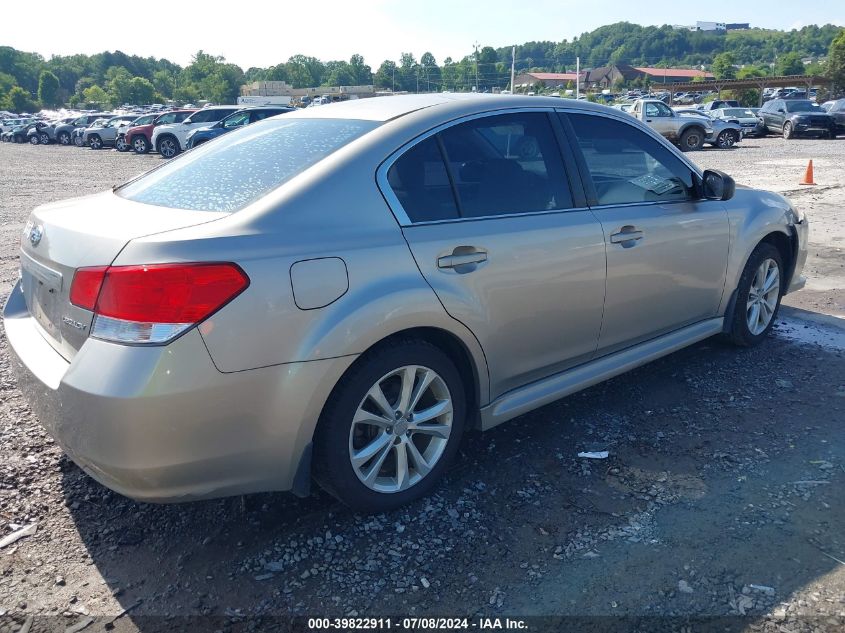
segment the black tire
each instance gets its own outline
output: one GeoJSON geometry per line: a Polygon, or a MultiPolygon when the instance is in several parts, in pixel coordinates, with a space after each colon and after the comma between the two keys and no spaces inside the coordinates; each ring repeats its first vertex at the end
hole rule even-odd
{"type": "Polygon", "coordinates": [[[33,134],[28,137],[29,143],[33,145],[37,145],[41,143],[37,134],[33,134]]]}
{"type": "Polygon", "coordinates": [[[63,131],[58,135],[57,140],[60,145],[71,145],[71,138],[68,132],[63,131]]]}
{"type": "Polygon", "coordinates": [[[729,149],[733,147],[738,140],[738,134],[732,130],[723,130],[717,137],[715,145],[721,149],[729,149]]]}
{"type": "Polygon", "coordinates": [[[78,147],[84,147],[84,137],[81,135],[78,135],[74,136],[73,141],[74,145],[78,147]]]}
{"type": "Polygon", "coordinates": [[[443,351],[428,342],[412,339],[393,342],[368,352],[357,361],[336,386],[320,417],[314,438],[313,476],[320,486],[355,511],[368,512],[383,512],[405,505],[430,493],[457,454],[466,419],[466,399],[463,381],[455,365],[443,351]],[[447,386],[452,403],[452,428],[445,449],[436,464],[418,482],[399,492],[378,492],[366,486],[358,477],[350,459],[350,437],[353,417],[370,389],[379,379],[392,371],[407,365],[419,365],[431,369],[441,377],[447,386]]]}
{"type": "Polygon", "coordinates": [[[137,154],[145,154],[149,152],[150,148],[149,142],[145,136],[140,134],[132,139],[132,147],[133,151],[137,154]]]}
{"type": "Polygon", "coordinates": [[[104,145],[101,137],[97,134],[93,134],[89,136],[89,142],[88,140],[89,147],[93,150],[97,150],[102,149],[104,145]]]}
{"type": "Polygon", "coordinates": [[[47,145],[51,142],[50,141],[49,135],[45,132],[43,132],[38,135],[39,141],[42,145],[47,145]]]}
{"type": "Polygon", "coordinates": [[[782,135],[784,139],[788,140],[793,139],[795,135],[792,123],[788,121],[784,123],[782,130],[782,135]]]}
{"type": "Polygon", "coordinates": [[[13,136],[13,142],[18,143],[23,143],[24,141],[24,139],[22,135],[17,134],[13,136]]]}
{"type": "Polygon", "coordinates": [[[689,127],[681,134],[680,141],[680,147],[683,152],[700,150],[703,146],[705,141],[705,133],[701,128],[695,127],[689,127]]]}
{"type": "Polygon", "coordinates": [[[115,141],[115,149],[119,152],[125,152],[129,151],[130,147],[126,142],[124,135],[119,135],[115,141]]]}
{"type": "Polygon", "coordinates": [[[165,135],[158,139],[156,149],[161,156],[168,159],[172,158],[179,154],[181,150],[178,140],[173,135],[165,135]]]}
{"type": "Polygon", "coordinates": [[[736,345],[746,347],[757,345],[766,337],[776,320],[784,290],[785,281],[783,260],[780,251],[770,243],[762,242],[756,247],[750,256],[742,273],[736,292],[735,304],[732,319],[728,333],[728,338],[736,345]],[[751,331],[748,324],[748,302],[752,283],[757,270],[767,259],[775,260],[779,270],[779,286],[775,308],[768,324],[764,330],[756,334],[751,331]]]}

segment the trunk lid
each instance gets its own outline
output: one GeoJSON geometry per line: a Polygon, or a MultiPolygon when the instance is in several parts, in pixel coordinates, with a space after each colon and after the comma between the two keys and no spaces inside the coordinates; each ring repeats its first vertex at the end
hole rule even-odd
{"type": "Polygon", "coordinates": [[[50,344],[67,360],[71,360],[89,335],[93,313],[73,305],[69,301],[70,288],[76,268],[109,265],[128,242],[136,238],[195,225],[226,217],[229,213],[174,209],[148,205],[127,200],[109,192],[43,205],[33,211],[23,231],[21,243],[21,286],[29,310],[50,344]]]}

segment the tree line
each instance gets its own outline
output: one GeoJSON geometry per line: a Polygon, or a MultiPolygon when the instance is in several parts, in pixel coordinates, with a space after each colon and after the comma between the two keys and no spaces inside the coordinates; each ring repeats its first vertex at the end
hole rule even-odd
{"type": "MultiPolygon", "coordinates": [[[[507,87],[510,75],[512,48],[484,46],[458,59],[447,58],[440,63],[427,51],[418,60],[412,53],[402,53],[398,61],[386,60],[373,70],[358,53],[346,61],[325,61],[298,54],[272,67],[243,69],[221,57],[199,50],[184,68],[166,59],[129,55],[119,51],[85,55],[55,56],[48,60],[37,54],[0,46],[0,109],[25,111],[62,106],[118,106],[124,103],[147,103],[174,100],[184,102],[209,101],[221,103],[234,103],[242,84],[262,80],[284,81],[296,88],[306,87],[374,84],[379,89],[411,92],[484,90],[507,87]]],[[[829,57],[834,38],[842,39],[843,29],[832,25],[807,26],[789,31],[754,29],[726,32],[692,31],[666,26],[643,26],[622,22],[597,28],[572,40],[529,42],[517,46],[515,53],[517,72],[574,72],[576,58],[580,56],[582,69],[615,62],[658,67],[683,66],[708,68],[718,77],[829,72],[819,59],[829,57]]]]}

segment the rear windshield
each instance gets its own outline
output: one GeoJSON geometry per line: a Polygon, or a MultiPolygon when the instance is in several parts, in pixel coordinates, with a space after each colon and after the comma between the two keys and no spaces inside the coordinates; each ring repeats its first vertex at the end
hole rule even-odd
{"type": "Polygon", "coordinates": [[[205,144],[118,189],[117,194],[130,200],[163,207],[220,212],[233,212],[243,208],[350,142],[377,127],[380,123],[369,121],[333,119],[273,119],[260,122],[222,136],[214,142],[205,144]]]}

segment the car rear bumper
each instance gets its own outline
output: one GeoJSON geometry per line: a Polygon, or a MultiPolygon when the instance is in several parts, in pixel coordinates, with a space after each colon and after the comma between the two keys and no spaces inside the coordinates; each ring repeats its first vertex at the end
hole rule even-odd
{"type": "Polygon", "coordinates": [[[89,338],[70,363],[50,346],[28,311],[18,284],[10,295],[2,315],[19,386],[44,427],[74,462],[103,485],[134,499],[153,502],[172,502],[262,491],[291,489],[326,397],[355,357],[295,363],[226,374],[216,369],[196,328],[167,346],[126,346],[89,338]]]}

